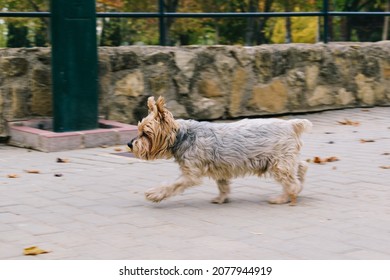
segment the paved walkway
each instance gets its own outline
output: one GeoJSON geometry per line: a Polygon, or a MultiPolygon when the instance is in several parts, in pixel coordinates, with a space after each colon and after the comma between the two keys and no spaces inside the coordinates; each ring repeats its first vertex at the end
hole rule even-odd
{"type": "Polygon", "coordinates": [[[337,157],[339,161],[320,164],[310,163],[306,185],[295,207],[284,205],[271,205],[266,202],[267,198],[280,192],[280,187],[271,180],[251,177],[234,180],[230,204],[216,205],[209,202],[218,192],[214,182],[207,180],[202,185],[159,204],[150,203],[144,199],[144,191],[149,188],[174,179],[179,174],[176,164],[170,161],[145,162],[120,155],[125,151],[125,146],[46,153],[0,145],[0,259],[390,259],[390,168],[390,138],[390,108],[379,108],[351,109],[296,116],[310,119],[314,124],[313,132],[304,135],[303,159],[337,157]],[[36,246],[52,252],[36,256],[23,256],[23,248],[36,246]],[[361,123],[356,126],[338,124],[346,119],[361,123]],[[25,172],[35,170],[38,174],[25,172]],[[65,162],[56,162],[59,157],[65,162]]]}

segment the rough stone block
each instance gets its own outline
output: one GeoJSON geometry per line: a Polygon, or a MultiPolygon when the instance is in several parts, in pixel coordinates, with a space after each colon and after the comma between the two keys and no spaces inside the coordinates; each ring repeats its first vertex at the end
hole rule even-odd
{"type": "Polygon", "coordinates": [[[243,104],[245,90],[248,82],[249,76],[245,68],[240,67],[236,69],[235,73],[233,75],[232,85],[230,95],[229,114],[233,117],[237,117],[243,110],[242,102],[243,104]]]}
{"type": "Polygon", "coordinates": [[[21,118],[25,116],[28,112],[28,105],[29,93],[30,93],[28,88],[23,85],[20,85],[16,84],[11,86],[10,90],[11,96],[11,109],[10,113],[13,118],[21,118]]]}
{"type": "Polygon", "coordinates": [[[286,111],[286,107],[288,99],[288,90],[285,84],[279,79],[274,79],[270,84],[264,85],[259,85],[254,88],[251,103],[256,109],[271,113],[282,113],[286,111]]]}
{"type": "MultiPolygon", "coordinates": [[[[390,41],[371,43],[293,44],[264,45],[251,47],[231,46],[187,46],[177,47],[143,46],[105,47],[99,48],[99,113],[105,117],[125,123],[136,123],[147,115],[146,99],[152,95],[165,97],[168,109],[178,118],[211,119],[303,112],[359,106],[390,105],[390,59],[390,41]]],[[[0,135],[8,134],[3,123],[33,116],[51,116],[50,48],[34,48],[32,49],[5,49],[0,51],[0,135]]]]}
{"type": "Polygon", "coordinates": [[[202,96],[210,98],[223,96],[223,92],[221,90],[220,85],[221,83],[215,79],[211,78],[201,80],[198,84],[198,90],[199,92],[202,96]]]}
{"type": "Polygon", "coordinates": [[[28,60],[22,57],[12,56],[8,56],[10,57],[2,57],[0,61],[1,69],[4,74],[9,77],[15,77],[24,75],[27,72],[29,64],[28,60]]]}
{"type": "Polygon", "coordinates": [[[334,104],[335,100],[335,98],[332,92],[331,88],[330,88],[326,86],[317,86],[314,90],[313,94],[308,98],[308,105],[312,107],[319,107],[323,105],[330,105],[334,104]]]}
{"type": "Polygon", "coordinates": [[[143,94],[144,92],[144,78],[143,74],[139,71],[134,72],[127,75],[116,83],[114,91],[115,96],[116,95],[122,95],[132,97],[137,97],[143,94]]]}

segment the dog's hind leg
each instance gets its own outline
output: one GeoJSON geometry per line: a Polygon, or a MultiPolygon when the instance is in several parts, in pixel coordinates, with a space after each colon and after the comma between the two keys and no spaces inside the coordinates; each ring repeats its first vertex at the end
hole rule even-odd
{"type": "Polygon", "coordinates": [[[302,188],[301,183],[297,175],[297,172],[292,172],[298,170],[294,168],[281,168],[275,167],[272,172],[274,177],[276,181],[282,184],[283,188],[283,194],[267,201],[272,204],[281,204],[290,202],[290,205],[296,205],[296,201],[298,194],[302,188]]]}
{"type": "Polygon", "coordinates": [[[173,183],[169,185],[160,186],[160,187],[153,188],[145,192],[145,198],[153,202],[159,202],[165,199],[178,194],[183,193],[186,188],[194,186],[200,184],[201,181],[199,177],[194,177],[190,176],[182,175],[173,183]]]}
{"type": "Polygon", "coordinates": [[[218,179],[220,180],[216,180],[216,182],[218,186],[219,192],[220,192],[218,196],[212,200],[212,203],[219,204],[227,203],[228,201],[228,196],[230,192],[230,181],[225,179],[218,179]]]}
{"type": "Polygon", "coordinates": [[[297,175],[300,182],[300,187],[298,193],[300,193],[302,191],[304,182],[305,181],[305,177],[308,167],[307,163],[304,161],[300,161],[298,167],[298,171],[297,175]]]}

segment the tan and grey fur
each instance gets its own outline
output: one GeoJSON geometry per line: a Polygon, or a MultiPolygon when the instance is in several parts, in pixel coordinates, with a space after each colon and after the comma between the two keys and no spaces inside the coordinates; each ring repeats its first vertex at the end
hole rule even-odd
{"type": "Polygon", "coordinates": [[[148,200],[156,202],[181,193],[187,188],[200,184],[202,177],[206,176],[215,180],[219,190],[219,195],[211,202],[216,203],[227,203],[230,190],[230,181],[234,178],[249,175],[262,176],[268,174],[283,186],[283,194],[269,200],[269,202],[278,204],[290,202],[295,205],[297,196],[302,191],[305,174],[307,169],[306,162],[300,160],[299,156],[302,143],[300,139],[301,133],[312,127],[311,122],[305,119],[282,120],[278,119],[246,119],[231,123],[220,123],[200,122],[192,120],[175,120],[172,115],[165,107],[165,100],[160,96],[156,103],[153,97],[149,97],[148,101],[149,113],[138,125],[138,137],[134,138],[128,145],[136,157],[147,160],[174,158],[180,167],[181,173],[176,182],[148,190],[145,194],[148,200]]]}

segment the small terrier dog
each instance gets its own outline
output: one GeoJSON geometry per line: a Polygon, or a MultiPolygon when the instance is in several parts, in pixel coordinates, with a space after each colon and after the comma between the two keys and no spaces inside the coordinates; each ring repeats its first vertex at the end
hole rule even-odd
{"type": "Polygon", "coordinates": [[[148,160],[174,158],[179,165],[182,173],[174,183],[151,189],[145,193],[146,199],[157,202],[181,193],[187,188],[200,184],[202,177],[207,176],[215,180],[219,190],[219,195],[211,202],[220,204],[228,202],[228,197],[230,190],[230,180],[236,177],[248,175],[255,175],[260,176],[268,174],[283,186],[283,194],[269,200],[268,202],[276,204],[289,203],[295,206],[298,193],[302,191],[307,164],[299,159],[299,154],[302,143],[300,139],[301,133],[311,128],[313,123],[305,119],[282,120],[278,119],[246,119],[231,123],[220,123],[200,122],[192,120],[175,120],[171,112],[166,109],[164,98],[160,96],[156,103],[153,96],[148,98],[149,114],[138,125],[138,136],[128,143],[129,150],[138,158],[148,160]]]}

